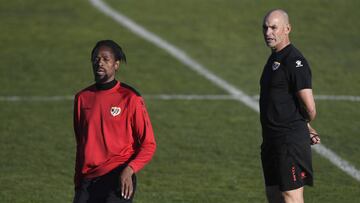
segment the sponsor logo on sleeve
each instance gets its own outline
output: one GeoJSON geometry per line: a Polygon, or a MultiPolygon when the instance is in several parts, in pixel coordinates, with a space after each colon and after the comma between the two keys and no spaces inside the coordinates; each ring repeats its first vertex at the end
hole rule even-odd
{"type": "Polygon", "coordinates": [[[298,60],[294,63],[296,63],[296,67],[303,67],[302,61],[301,60],[298,60]]]}

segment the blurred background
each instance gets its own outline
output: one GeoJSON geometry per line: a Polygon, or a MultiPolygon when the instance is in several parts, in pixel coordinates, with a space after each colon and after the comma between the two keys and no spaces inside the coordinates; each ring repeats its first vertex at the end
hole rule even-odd
{"type": "MultiPolygon", "coordinates": [[[[73,179],[75,152],[75,143],[72,125],[73,95],[93,82],[90,60],[90,53],[96,42],[102,39],[113,39],[123,47],[128,60],[127,64],[121,66],[116,79],[126,82],[139,90],[144,96],[150,115],[159,147],[152,162],[138,174],[138,187],[135,197],[135,202],[149,203],[154,202],[265,202],[263,180],[260,159],[261,132],[258,113],[236,100],[226,99],[227,92],[177,60],[164,50],[136,35],[106,15],[86,0],[47,1],[43,0],[0,0],[0,54],[0,202],[72,202],[73,193],[73,179]],[[189,94],[199,99],[186,99],[189,94]],[[205,95],[214,95],[211,100],[205,95]],[[168,99],[159,96],[167,95],[168,99]]],[[[255,99],[259,92],[259,78],[270,51],[264,44],[262,34],[262,20],[267,11],[274,8],[282,8],[288,11],[292,25],[291,41],[304,54],[312,68],[314,93],[317,98],[318,116],[313,125],[322,136],[322,143],[356,168],[360,170],[360,141],[359,137],[360,127],[360,72],[359,65],[360,51],[359,0],[334,1],[322,0],[265,1],[239,0],[99,0],[178,48],[216,75],[255,99]]],[[[342,171],[325,158],[314,152],[315,187],[305,189],[305,202],[360,202],[360,182],[342,171]]]]}

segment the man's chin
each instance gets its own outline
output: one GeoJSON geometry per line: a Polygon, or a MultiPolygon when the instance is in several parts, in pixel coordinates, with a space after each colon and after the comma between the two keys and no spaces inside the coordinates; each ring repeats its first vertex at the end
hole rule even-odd
{"type": "Polygon", "coordinates": [[[275,45],[271,43],[266,43],[266,44],[269,48],[274,49],[275,47],[275,45]]]}

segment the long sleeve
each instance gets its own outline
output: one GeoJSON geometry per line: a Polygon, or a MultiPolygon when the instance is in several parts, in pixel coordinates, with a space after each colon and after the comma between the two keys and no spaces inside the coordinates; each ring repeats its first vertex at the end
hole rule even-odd
{"type": "Polygon", "coordinates": [[[135,104],[135,110],[132,121],[132,126],[135,140],[136,140],[138,145],[138,149],[134,158],[128,165],[133,168],[134,172],[137,172],[145,166],[152,158],[155,152],[156,148],[156,144],[155,140],[152,126],[146,107],[142,98],[140,97],[136,97],[135,104]]]}
{"type": "Polygon", "coordinates": [[[73,123],[74,133],[75,133],[76,145],[76,154],[75,169],[74,182],[76,188],[79,184],[80,180],[81,168],[81,164],[82,160],[79,152],[80,148],[80,104],[79,100],[78,95],[76,95],[74,101],[73,123]]]}

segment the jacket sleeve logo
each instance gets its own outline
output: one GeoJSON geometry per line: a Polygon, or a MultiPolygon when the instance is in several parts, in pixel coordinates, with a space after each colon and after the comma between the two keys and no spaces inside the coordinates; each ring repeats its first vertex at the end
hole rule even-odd
{"type": "Polygon", "coordinates": [[[121,108],[119,107],[111,107],[111,108],[110,112],[113,117],[118,116],[121,112],[121,108]]]}
{"type": "Polygon", "coordinates": [[[294,63],[296,63],[296,67],[302,67],[303,66],[302,61],[298,60],[294,63]]]}

